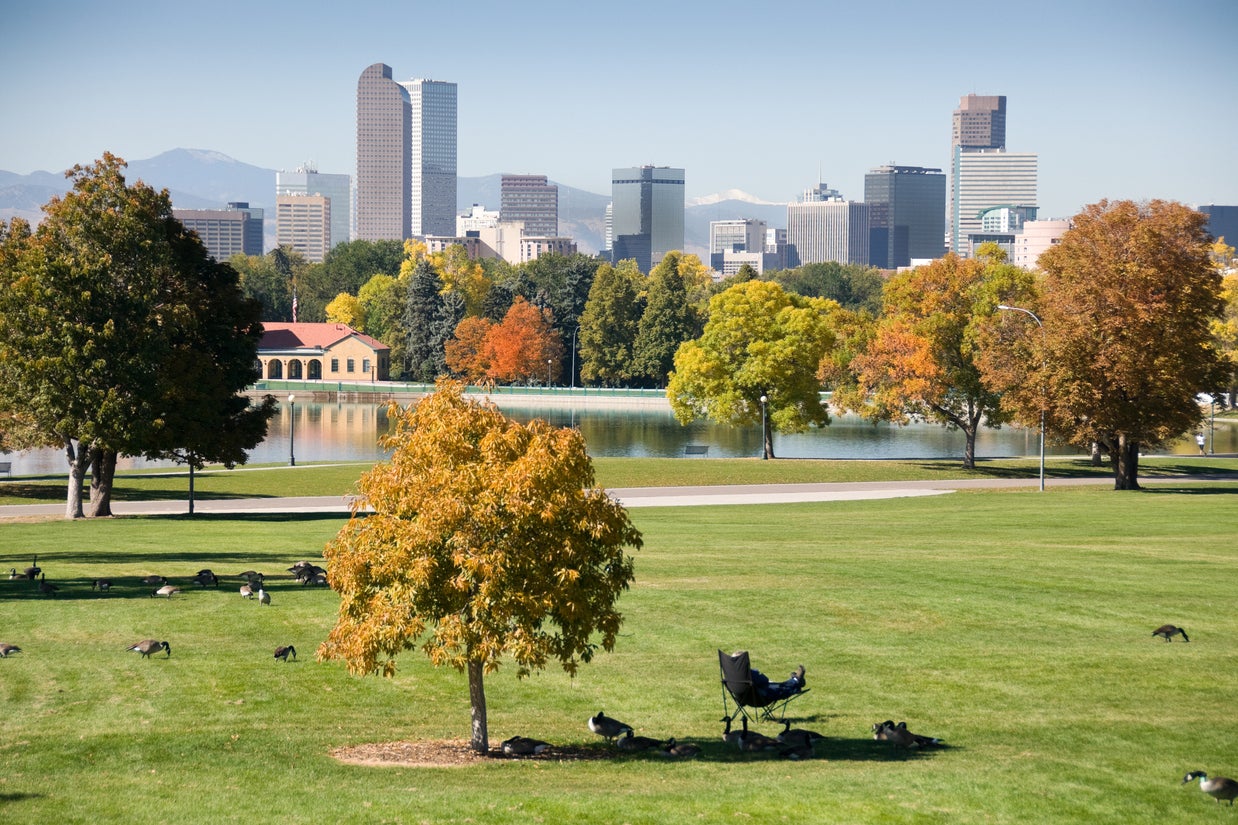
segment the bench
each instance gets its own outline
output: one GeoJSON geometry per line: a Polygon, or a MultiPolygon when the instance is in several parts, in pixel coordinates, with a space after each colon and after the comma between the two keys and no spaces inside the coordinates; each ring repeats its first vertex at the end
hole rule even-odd
{"type": "Polygon", "coordinates": [[[709,445],[704,445],[690,444],[685,446],[684,451],[685,457],[700,456],[707,456],[709,449],[709,445]]]}
{"type": "Polygon", "coordinates": [[[5,461],[0,463],[0,472],[10,477],[11,479],[12,471],[12,461],[5,461]]]}

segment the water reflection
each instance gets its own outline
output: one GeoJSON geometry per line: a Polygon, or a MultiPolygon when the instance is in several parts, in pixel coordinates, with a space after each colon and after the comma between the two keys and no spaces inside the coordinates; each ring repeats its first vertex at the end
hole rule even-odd
{"type": "MultiPolygon", "coordinates": [[[[557,426],[578,426],[593,456],[682,457],[688,445],[707,445],[709,457],[756,457],[760,455],[760,427],[734,428],[701,421],[681,427],[666,407],[648,406],[636,409],[598,406],[570,409],[551,406],[519,404],[498,398],[504,412],[520,422],[542,417],[557,426]]],[[[294,412],[284,403],[272,420],[267,439],[251,452],[250,464],[288,463],[290,453],[289,430],[295,413],[295,446],[298,462],[376,460],[386,457],[376,444],[379,434],[387,431],[388,421],[385,404],[359,403],[308,403],[297,401],[294,412]]],[[[775,453],[779,458],[906,459],[961,458],[965,443],[961,433],[926,424],[913,424],[903,427],[868,423],[853,415],[839,415],[827,427],[796,435],[774,434],[775,453]]],[[[1009,427],[998,430],[982,430],[977,439],[977,458],[1036,455],[1039,448],[1038,431],[1009,427]]],[[[3,456],[13,462],[13,475],[66,472],[63,455],[58,450],[41,450],[3,456]]],[[[1226,426],[1216,428],[1215,453],[1238,453],[1238,427],[1226,426]]],[[[123,458],[118,469],[173,467],[173,463],[123,458]]],[[[1169,452],[1185,455],[1198,454],[1193,436],[1174,443],[1169,452]]],[[[1073,447],[1049,445],[1049,455],[1077,454],[1073,447]]]]}

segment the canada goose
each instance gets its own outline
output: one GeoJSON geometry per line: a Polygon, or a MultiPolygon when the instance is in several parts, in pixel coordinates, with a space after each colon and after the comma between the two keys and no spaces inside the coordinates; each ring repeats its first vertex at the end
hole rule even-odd
{"type": "Polygon", "coordinates": [[[526,737],[518,736],[502,741],[501,746],[502,752],[508,756],[520,756],[541,754],[550,747],[549,743],[526,737]]]}
{"type": "Polygon", "coordinates": [[[212,569],[208,568],[204,568],[197,571],[196,576],[214,576],[212,569]]]}
{"type": "Polygon", "coordinates": [[[92,581],[91,587],[92,591],[97,589],[102,592],[109,592],[112,582],[108,579],[96,579],[92,581]]]}
{"type": "Polygon", "coordinates": [[[18,646],[6,643],[0,643],[0,658],[7,658],[10,654],[22,652],[22,649],[18,646]]]}
{"type": "Polygon", "coordinates": [[[263,605],[270,605],[271,601],[270,594],[260,587],[258,591],[257,596],[259,603],[263,605]]]}
{"type": "Polygon", "coordinates": [[[777,735],[777,741],[788,747],[796,747],[806,745],[811,747],[818,741],[825,739],[823,735],[814,731],[803,729],[792,729],[789,721],[784,721],[784,730],[777,735]]]}
{"type": "Polygon", "coordinates": [[[744,730],[739,732],[736,743],[740,750],[748,752],[770,751],[779,749],[780,744],[777,740],[755,731],[744,730]]]}
{"type": "Polygon", "coordinates": [[[907,748],[932,746],[942,744],[941,739],[914,734],[907,729],[905,722],[893,723],[890,719],[872,726],[874,733],[874,739],[880,741],[888,741],[898,746],[907,748]]]}
{"type": "Polygon", "coordinates": [[[148,639],[139,642],[125,649],[128,651],[141,653],[141,658],[149,658],[151,654],[164,649],[170,658],[171,651],[170,644],[166,641],[159,641],[152,639],[148,639]]]}
{"type": "Polygon", "coordinates": [[[1183,628],[1170,624],[1165,624],[1158,628],[1152,632],[1152,636],[1162,636],[1166,642],[1171,642],[1174,635],[1181,635],[1185,643],[1190,641],[1183,628]]]}
{"type": "Polygon", "coordinates": [[[206,571],[201,571],[191,580],[196,584],[203,587],[210,586],[218,587],[219,583],[218,577],[208,570],[206,571]]]}
{"type": "Polygon", "coordinates": [[[167,584],[167,579],[163,576],[155,574],[151,574],[142,579],[142,583],[149,585],[163,585],[167,584]]]}
{"type": "Polygon", "coordinates": [[[616,719],[607,716],[600,711],[588,719],[588,726],[591,731],[611,741],[625,732],[632,733],[632,728],[616,719]]]}
{"type": "Polygon", "coordinates": [[[296,657],[296,651],[293,645],[277,647],[274,652],[274,658],[286,662],[290,655],[295,661],[296,657]]]}
{"type": "Polygon", "coordinates": [[[59,590],[59,587],[46,581],[45,574],[40,577],[39,588],[42,593],[50,597],[54,597],[56,592],[59,590]]]}
{"type": "Polygon", "coordinates": [[[1186,784],[1196,779],[1200,779],[1200,789],[1215,798],[1219,803],[1223,800],[1228,800],[1231,808],[1238,797],[1238,782],[1232,779],[1224,777],[1217,777],[1209,778],[1206,772],[1200,771],[1193,771],[1185,775],[1182,784],[1186,784]]]}
{"type": "Polygon", "coordinates": [[[24,573],[18,573],[15,568],[10,568],[10,572],[9,577],[10,580],[24,580],[28,578],[24,573]]]}
{"type": "Polygon", "coordinates": [[[175,593],[181,592],[180,588],[170,585],[165,585],[152,591],[151,597],[166,597],[170,599],[175,593]]]}
{"type": "Polygon", "coordinates": [[[699,746],[689,743],[678,743],[675,738],[671,738],[657,751],[657,755],[665,756],[670,758],[685,759],[695,758],[702,752],[699,746]]]}
{"type": "Polygon", "coordinates": [[[242,598],[251,599],[255,593],[249,584],[240,585],[239,592],[242,598]]]}
{"type": "Polygon", "coordinates": [[[805,741],[791,745],[784,745],[778,749],[779,756],[786,759],[795,760],[809,759],[815,757],[815,752],[812,742],[805,741]]]}
{"type": "Polygon", "coordinates": [[[24,569],[25,578],[32,580],[39,577],[42,572],[41,568],[37,565],[37,554],[33,557],[32,565],[24,569]]]}
{"type": "Polygon", "coordinates": [[[662,747],[663,741],[643,736],[634,736],[631,728],[626,728],[623,734],[617,741],[618,748],[622,750],[636,752],[649,750],[662,747]]]}
{"type": "Polygon", "coordinates": [[[252,585],[255,581],[261,584],[264,580],[264,576],[262,573],[252,570],[248,570],[241,573],[236,577],[245,579],[252,585]]]}

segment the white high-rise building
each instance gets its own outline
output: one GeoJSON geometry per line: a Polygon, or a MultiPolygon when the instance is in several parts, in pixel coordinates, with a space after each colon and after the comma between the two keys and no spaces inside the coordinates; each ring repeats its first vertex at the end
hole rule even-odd
{"type": "Polygon", "coordinates": [[[276,213],[277,245],[291,248],[300,253],[311,263],[321,263],[331,247],[332,225],[332,200],[324,195],[314,194],[287,194],[277,196],[276,213]]]}
{"type": "Polygon", "coordinates": [[[710,222],[710,252],[709,263],[711,268],[724,276],[734,275],[746,262],[760,275],[764,270],[764,257],[767,223],[758,219],[731,219],[710,222]]]}
{"type": "Polygon", "coordinates": [[[822,183],[815,189],[806,191],[804,201],[788,204],[787,235],[787,266],[791,267],[809,263],[832,262],[867,265],[869,261],[869,206],[864,203],[844,200],[822,183]]]}
{"type": "Polygon", "coordinates": [[[966,150],[956,146],[952,167],[953,214],[948,217],[952,232],[949,241],[950,250],[967,257],[972,245],[970,236],[983,234],[983,214],[997,207],[1019,207],[1033,215],[1037,202],[1038,156],[1034,153],[1014,153],[1001,150],[966,150]]]}
{"type": "Polygon", "coordinates": [[[414,78],[399,84],[408,94],[410,106],[411,233],[416,236],[436,235],[449,236],[455,233],[457,184],[457,83],[414,78]]]}
{"type": "Polygon", "coordinates": [[[293,195],[321,195],[330,201],[330,235],[327,249],[349,240],[351,227],[351,181],[349,175],[321,173],[311,164],[307,163],[290,172],[278,171],[276,175],[276,196],[293,195]]]}

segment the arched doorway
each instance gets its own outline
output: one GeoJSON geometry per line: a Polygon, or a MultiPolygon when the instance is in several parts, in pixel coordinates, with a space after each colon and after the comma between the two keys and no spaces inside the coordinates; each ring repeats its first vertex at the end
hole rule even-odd
{"type": "Polygon", "coordinates": [[[282,361],[273,358],[268,361],[266,378],[276,380],[282,379],[283,375],[282,361]]]}
{"type": "Polygon", "coordinates": [[[302,371],[302,361],[295,359],[291,359],[288,364],[288,380],[299,380],[303,378],[302,371]]]}
{"type": "Polygon", "coordinates": [[[307,376],[308,380],[322,380],[322,362],[316,358],[308,362],[307,371],[307,376]]]}

